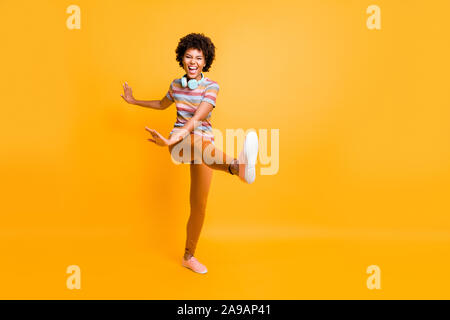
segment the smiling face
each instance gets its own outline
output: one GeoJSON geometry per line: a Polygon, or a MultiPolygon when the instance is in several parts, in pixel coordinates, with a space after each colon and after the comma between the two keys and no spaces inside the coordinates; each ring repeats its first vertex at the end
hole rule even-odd
{"type": "Polygon", "coordinates": [[[201,73],[206,63],[205,58],[202,51],[194,48],[189,48],[185,53],[183,57],[183,66],[188,78],[192,79],[201,80],[201,73]]]}

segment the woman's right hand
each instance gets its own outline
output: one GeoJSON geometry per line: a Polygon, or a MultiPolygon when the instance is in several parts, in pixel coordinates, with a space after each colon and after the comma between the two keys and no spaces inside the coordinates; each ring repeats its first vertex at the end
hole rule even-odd
{"type": "Polygon", "coordinates": [[[121,96],[127,103],[131,104],[135,104],[136,102],[132,94],[132,90],[131,87],[129,87],[127,82],[126,81],[123,85],[124,90],[124,94],[121,94],[121,96]]]}

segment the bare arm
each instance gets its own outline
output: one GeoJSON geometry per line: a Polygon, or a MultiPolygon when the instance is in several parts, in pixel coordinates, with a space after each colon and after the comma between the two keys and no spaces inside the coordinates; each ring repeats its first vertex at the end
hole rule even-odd
{"type": "Polygon", "coordinates": [[[131,87],[129,87],[127,83],[126,81],[123,85],[124,90],[124,94],[121,94],[121,96],[127,103],[153,109],[159,110],[163,110],[169,107],[173,102],[165,96],[160,100],[136,100],[133,96],[131,87]]]}
{"type": "MultiPolygon", "coordinates": [[[[180,134],[183,138],[189,135],[195,128],[195,126],[201,125],[201,122],[205,120],[208,115],[213,109],[213,105],[208,102],[204,101],[203,102],[202,101],[191,119],[188,120],[180,130],[180,134]]],[[[174,133],[175,138],[178,138],[174,133]]]]}
{"type": "Polygon", "coordinates": [[[173,133],[168,140],[160,134],[160,133],[153,129],[146,127],[146,130],[152,134],[153,139],[147,139],[150,141],[160,146],[169,146],[174,144],[188,136],[195,129],[194,125],[200,125],[202,121],[206,118],[209,113],[213,108],[212,104],[204,101],[200,104],[192,118],[186,122],[182,128],[175,128],[173,133]]]}
{"type": "Polygon", "coordinates": [[[143,100],[135,100],[133,104],[144,107],[160,110],[163,110],[169,107],[173,102],[170,100],[165,96],[160,100],[151,100],[147,101],[143,100]]]}

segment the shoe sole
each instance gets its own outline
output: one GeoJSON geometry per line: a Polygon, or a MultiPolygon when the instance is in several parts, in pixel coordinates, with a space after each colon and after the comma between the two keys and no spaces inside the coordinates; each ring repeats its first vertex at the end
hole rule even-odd
{"type": "Polygon", "coordinates": [[[187,266],[183,265],[182,266],[184,267],[195,273],[201,274],[205,274],[209,271],[202,272],[198,272],[194,270],[187,266]]]}
{"type": "Polygon", "coordinates": [[[250,131],[247,135],[245,141],[244,148],[244,152],[247,163],[245,174],[245,180],[250,184],[254,182],[256,174],[255,173],[255,167],[258,151],[258,137],[255,131],[250,131]]]}

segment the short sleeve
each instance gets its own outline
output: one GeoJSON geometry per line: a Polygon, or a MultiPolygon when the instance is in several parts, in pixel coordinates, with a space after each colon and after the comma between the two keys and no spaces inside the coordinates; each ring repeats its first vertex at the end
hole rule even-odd
{"type": "Polygon", "coordinates": [[[219,86],[218,84],[214,82],[207,86],[204,93],[202,101],[205,101],[213,105],[214,108],[216,105],[216,100],[219,90],[219,86]]]}
{"type": "Polygon", "coordinates": [[[174,100],[173,96],[172,83],[171,83],[169,87],[168,91],[166,95],[167,98],[173,102],[174,100]]]}

